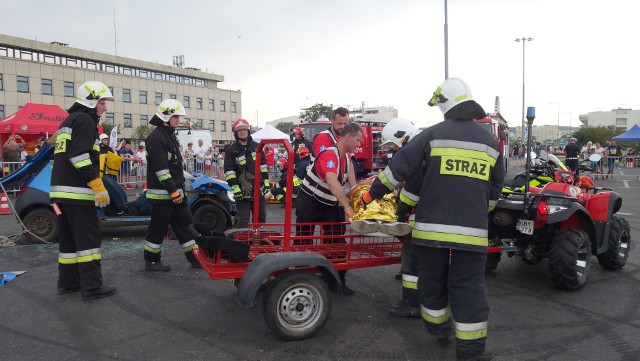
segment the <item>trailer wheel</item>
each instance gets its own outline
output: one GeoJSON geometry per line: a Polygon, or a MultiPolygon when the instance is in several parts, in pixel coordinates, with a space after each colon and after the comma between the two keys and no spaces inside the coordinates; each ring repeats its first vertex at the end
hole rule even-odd
{"type": "MultiPolygon", "coordinates": [[[[51,209],[43,208],[36,208],[28,212],[23,221],[24,225],[28,230],[48,243],[55,242],[58,236],[56,216],[51,209]]],[[[31,242],[38,243],[42,243],[40,240],[29,234],[28,238],[31,242]]]]}
{"type": "Polygon", "coordinates": [[[497,267],[501,259],[501,253],[488,253],[486,262],[485,267],[485,272],[489,272],[495,270],[497,267]]]}
{"type": "Polygon", "coordinates": [[[552,280],[557,287],[569,289],[578,289],[582,287],[586,284],[590,271],[591,243],[587,235],[583,230],[573,229],[562,229],[552,239],[551,244],[549,262],[549,268],[552,280]]]}
{"type": "Polygon", "coordinates": [[[625,265],[629,254],[631,238],[630,237],[630,227],[628,223],[624,218],[613,216],[613,220],[608,240],[608,250],[604,253],[598,255],[597,257],[601,266],[606,269],[619,270],[625,265]]]}
{"type": "Polygon", "coordinates": [[[330,313],[331,305],[327,284],[319,277],[306,271],[288,271],[275,278],[268,286],[263,296],[262,305],[263,316],[270,329],[280,338],[286,340],[301,340],[311,337],[321,329],[328,319],[330,313]]]}

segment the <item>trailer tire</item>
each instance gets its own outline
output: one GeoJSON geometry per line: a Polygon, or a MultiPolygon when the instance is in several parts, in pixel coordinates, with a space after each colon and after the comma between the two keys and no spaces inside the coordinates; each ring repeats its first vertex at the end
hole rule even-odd
{"type": "MultiPolygon", "coordinates": [[[[48,243],[56,242],[58,235],[56,214],[49,208],[43,208],[41,207],[30,210],[24,218],[23,223],[28,230],[48,243]]],[[[31,243],[39,244],[44,242],[28,233],[28,239],[31,243]]]]}
{"type": "Polygon", "coordinates": [[[556,287],[570,289],[574,290],[582,288],[586,283],[589,276],[591,265],[590,261],[591,253],[591,243],[589,238],[583,230],[575,229],[561,229],[553,238],[551,242],[549,261],[549,269],[552,280],[556,287]]]}
{"type": "Polygon", "coordinates": [[[316,334],[324,325],[328,319],[331,308],[331,302],[327,285],[321,278],[307,271],[287,271],[270,282],[263,295],[262,304],[263,316],[269,328],[281,339],[290,341],[306,339],[316,334]]]}
{"type": "Polygon", "coordinates": [[[498,267],[498,263],[500,262],[502,253],[487,253],[487,258],[485,266],[485,272],[490,272],[494,270],[498,267]]]}
{"type": "Polygon", "coordinates": [[[621,269],[626,263],[629,254],[631,238],[630,237],[630,227],[628,222],[624,218],[613,216],[613,220],[608,239],[608,248],[606,252],[598,255],[597,257],[601,266],[606,269],[617,270],[621,269]]]}

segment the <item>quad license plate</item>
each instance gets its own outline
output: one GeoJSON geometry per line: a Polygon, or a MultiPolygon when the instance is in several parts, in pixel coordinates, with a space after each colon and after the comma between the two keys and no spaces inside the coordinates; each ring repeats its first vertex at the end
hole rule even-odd
{"type": "Polygon", "coordinates": [[[532,235],[534,230],[534,221],[530,220],[525,220],[517,219],[516,222],[516,229],[522,233],[528,235],[532,235]]]}

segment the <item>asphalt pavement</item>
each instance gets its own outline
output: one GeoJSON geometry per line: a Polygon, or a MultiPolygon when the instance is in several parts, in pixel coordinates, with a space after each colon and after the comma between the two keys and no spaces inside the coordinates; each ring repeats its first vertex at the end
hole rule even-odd
{"type": "MultiPolygon", "coordinates": [[[[301,360],[454,360],[454,347],[442,348],[427,333],[421,320],[397,318],[388,313],[387,306],[400,298],[401,284],[395,278],[399,265],[349,271],[347,280],[356,293],[352,297],[331,294],[332,309],[330,318],[322,330],[310,339],[294,342],[281,341],[274,336],[264,322],[260,306],[262,295],[258,294],[253,308],[244,308],[235,302],[235,287],[230,281],[212,281],[203,270],[190,269],[176,243],[168,243],[163,251],[163,260],[174,268],[169,273],[145,273],[142,257],[143,234],[127,234],[120,236],[105,236],[103,244],[103,273],[106,284],[118,286],[118,292],[115,296],[83,303],[78,293],[61,296],[56,295],[57,265],[57,245],[19,245],[0,248],[0,271],[27,271],[0,288],[1,313],[0,320],[0,360],[301,360]]],[[[533,267],[517,259],[504,257],[497,269],[486,276],[488,299],[491,307],[487,348],[496,355],[495,360],[640,360],[640,257],[632,241],[631,255],[622,271],[603,270],[593,256],[590,280],[580,291],[555,290],[549,277],[546,259],[533,267]]],[[[637,180],[638,170],[617,170],[614,179],[595,180],[596,185],[611,188],[622,195],[624,201],[620,214],[630,222],[632,240],[640,231],[640,184],[637,180]]],[[[19,231],[10,218],[0,216],[0,235],[10,235],[19,231]]],[[[279,205],[268,205],[269,220],[283,220],[284,209],[279,205]]],[[[512,177],[519,169],[513,168],[508,172],[512,177]]]]}

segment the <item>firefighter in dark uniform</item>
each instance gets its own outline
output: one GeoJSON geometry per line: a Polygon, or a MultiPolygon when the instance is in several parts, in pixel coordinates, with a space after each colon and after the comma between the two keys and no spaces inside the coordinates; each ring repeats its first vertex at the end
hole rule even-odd
{"type": "Polygon", "coordinates": [[[308,169],[307,168],[310,164],[310,159],[308,156],[312,149],[312,142],[305,138],[303,131],[300,127],[295,127],[293,130],[293,136],[294,138],[291,144],[293,149],[294,157],[294,163],[295,173],[298,178],[303,179],[308,169]],[[301,157],[302,153],[307,153],[307,157],[301,157]]]}
{"type": "Polygon", "coordinates": [[[429,332],[437,338],[440,344],[448,345],[451,332],[455,328],[456,350],[458,360],[491,360],[491,355],[485,353],[489,307],[486,299],[484,273],[488,243],[488,210],[494,207],[500,194],[504,175],[502,156],[497,140],[471,120],[485,117],[485,112],[472,98],[470,90],[464,81],[450,77],[434,93],[428,105],[438,105],[445,117],[444,121],[423,131],[397,153],[388,167],[375,180],[369,195],[376,199],[389,192],[400,182],[418,176],[422,178],[422,182],[406,182],[406,192],[420,197],[416,207],[412,241],[419,257],[418,288],[421,306],[421,314],[429,332]]]}
{"type": "MultiPolygon", "coordinates": [[[[392,315],[400,317],[420,317],[420,305],[418,291],[418,262],[417,253],[413,251],[411,234],[409,234],[403,237],[401,272],[402,286],[402,296],[399,302],[390,306],[389,310],[392,315]]],[[[404,118],[394,118],[385,125],[381,133],[382,142],[382,146],[388,148],[387,152],[396,153],[414,137],[418,130],[410,121],[404,118]]],[[[415,207],[420,197],[409,193],[402,187],[397,198],[398,206],[398,222],[406,222],[408,216],[415,207]]],[[[385,224],[380,226],[381,232],[386,233],[385,228],[393,225],[385,224]]],[[[422,181],[421,177],[414,177],[412,181],[420,183],[422,181]]],[[[413,217],[411,217],[410,225],[413,225],[413,217]]]]}
{"type": "Polygon", "coordinates": [[[50,199],[57,217],[57,224],[59,236],[58,281],[58,294],[62,295],[81,290],[82,299],[87,300],[109,296],[115,293],[116,288],[104,286],[101,271],[101,233],[96,208],[109,205],[109,195],[99,175],[99,145],[97,125],[101,116],[107,109],[106,100],[113,100],[113,96],[107,86],[97,81],[88,81],[81,85],[77,93],[76,101],[68,111],[69,115],[62,123],[57,133],[51,178],[50,199]]]}
{"type": "Polygon", "coordinates": [[[571,171],[575,171],[579,164],[578,154],[580,153],[580,147],[576,143],[577,139],[572,136],[569,140],[569,144],[565,146],[566,159],[565,161],[566,165],[571,171]]]}
{"type": "Polygon", "coordinates": [[[156,113],[148,123],[157,127],[149,135],[145,142],[147,150],[147,191],[146,196],[151,206],[151,217],[144,245],[145,270],[165,272],[171,270],[170,266],[163,264],[161,258],[161,245],[170,225],[178,239],[187,260],[193,268],[201,268],[191,251],[198,247],[194,238],[188,227],[193,223],[193,218],[187,203],[184,192],[183,160],[179,147],[179,143],[174,132],[182,116],[186,115],[185,109],[179,101],[172,99],[165,99],[160,104],[156,113]]]}
{"type": "MultiPolygon", "coordinates": [[[[254,141],[250,135],[250,125],[247,120],[239,118],[233,123],[232,128],[236,141],[226,149],[224,163],[225,178],[232,189],[236,203],[236,222],[235,226],[238,228],[244,228],[248,227],[250,215],[253,211],[254,193],[254,187],[256,152],[258,147],[258,143],[254,141]]],[[[266,223],[266,204],[264,196],[270,189],[268,169],[264,152],[261,156],[260,173],[261,178],[259,183],[261,188],[259,203],[259,216],[256,221],[254,213],[253,217],[253,223],[266,223]]]]}
{"type": "MultiPolygon", "coordinates": [[[[280,180],[275,184],[265,196],[266,201],[274,198],[279,202],[284,204],[286,200],[287,189],[286,187],[288,172],[287,165],[288,161],[287,158],[279,158],[277,163],[277,167],[281,174],[280,180]]],[[[294,174],[292,178],[293,189],[292,194],[292,200],[297,199],[302,181],[294,174]]]]}
{"type": "MultiPolygon", "coordinates": [[[[296,222],[300,223],[339,222],[347,221],[353,217],[353,210],[348,199],[345,194],[343,189],[347,181],[354,185],[355,180],[350,172],[351,164],[348,153],[353,152],[358,147],[363,135],[359,126],[354,123],[349,123],[342,128],[341,137],[335,147],[331,147],[326,149],[318,155],[313,165],[303,180],[296,206],[296,222]]],[[[345,225],[332,224],[323,226],[324,235],[341,235],[345,233],[345,225]]],[[[338,272],[340,276],[342,294],[351,296],[354,292],[345,282],[346,271],[342,270],[338,272]]],[[[297,226],[296,234],[300,236],[308,236],[314,233],[314,226],[297,226]]],[[[327,238],[322,241],[328,243],[344,242],[342,238],[331,239],[327,238]]],[[[297,241],[303,244],[307,242],[297,241]]]]}

